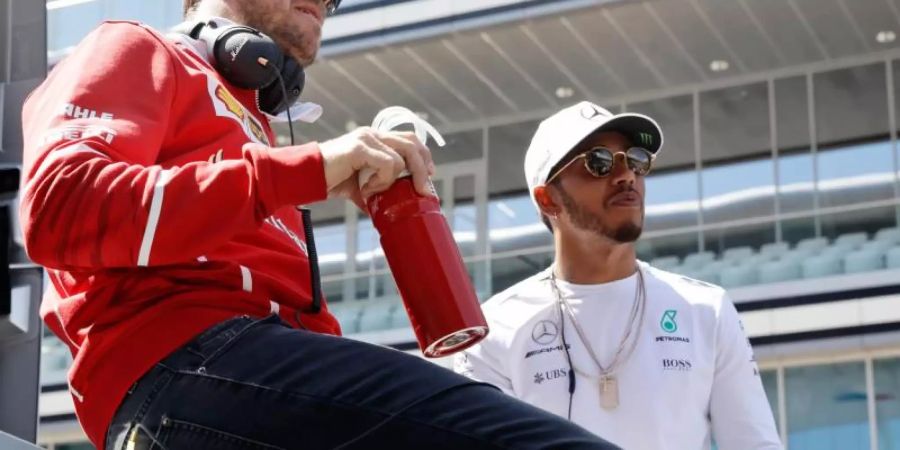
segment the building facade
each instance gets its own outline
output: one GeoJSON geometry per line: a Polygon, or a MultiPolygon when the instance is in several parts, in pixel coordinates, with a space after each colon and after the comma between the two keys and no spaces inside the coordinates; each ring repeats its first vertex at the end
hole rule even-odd
{"type": "MultiPolygon", "coordinates": [[[[345,0],[338,15],[327,21],[320,61],[309,70],[305,99],[323,105],[326,114],[316,123],[296,126],[302,140],[325,140],[370,121],[379,109],[395,104],[410,107],[444,133],[449,145],[432,150],[439,167],[434,183],[479,295],[483,300],[545,267],[552,261],[552,239],[536,214],[527,193],[523,170],[524,152],[539,120],[560,108],[586,98],[612,110],[638,112],[655,117],[665,132],[665,144],[647,186],[645,233],[638,246],[639,257],[661,268],[728,287],[756,350],[764,382],[783,440],[789,449],[896,449],[900,447],[900,186],[897,140],[900,75],[900,0],[680,0],[636,1],[539,0],[345,0]]],[[[349,203],[330,201],[312,207],[325,293],[347,336],[417,352],[412,332],[370,220],[349,203]]],[[[141,3],[106,0],[56,0],[47,2],[51,64],[103,18],[132,18],[165,28],[180,21],[180,1],[141,3]]],[[[64,384],[69,357],[57,341],[47,335],[43,352],[42,442],[57,449],[71,449],[81,439],[64,384]]]]}

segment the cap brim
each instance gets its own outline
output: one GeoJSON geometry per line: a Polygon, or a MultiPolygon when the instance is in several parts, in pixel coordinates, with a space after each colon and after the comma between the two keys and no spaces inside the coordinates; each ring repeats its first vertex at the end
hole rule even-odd
{"type": "Polygon", "coordinates": [[[661,149],[663,142],[663,136],[661,130],[656,122],[652,119],[644,115],[633,113],[624,113],[616,115],[598,128],[593,132],[602,131],[617,131],[623,133],[630,139],[633,146],[637,146],[645,148],[655,154],[661,149]]]}
{"type": "Polygon", "coordinates": [[[633,113],[622,113],[614,116],[590,132],[568,151],[564,157],[560,158],[547,174],[553,174],[568,162],[587,139],[599,132],[606,131],[614,131],[622,133],[631,140],[631,145],[645,148],[655,155],[661,149],[663,142],[663,135],[657,123],[652,119],[641,114],[633,113]]]}

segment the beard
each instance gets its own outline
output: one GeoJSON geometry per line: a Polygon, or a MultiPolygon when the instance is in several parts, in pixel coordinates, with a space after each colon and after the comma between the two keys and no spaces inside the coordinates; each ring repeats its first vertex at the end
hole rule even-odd
{"type": "Polygon", "coordinates": [[[319,46],[319,42],[321,35],[321,27],[308,33],[302,31],[285,19],[293,11],[278,11],[270,7],[265,7],[253,2],[235,2],[235,8],[242,17],[244,24],[260,31],[272,38],[280,48],[304,67],[310,66],[315,60],[319,46]]]}
{"type": "Polygon", "coordinates": [[[599,216],[591,212],[586,208],[581,205],[559,185],[558,188],[562,202],[563,208],[568,215],[573,225],[578,229],[594,233],[618,243],[628,243],[635,242],[640,236],[642,232],[642,227],[640,223],[629,222],[613,228],[604,223],[599,216]]]}

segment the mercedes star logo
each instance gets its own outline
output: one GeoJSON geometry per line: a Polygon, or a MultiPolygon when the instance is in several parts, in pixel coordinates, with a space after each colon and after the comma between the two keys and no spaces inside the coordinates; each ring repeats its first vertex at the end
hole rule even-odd
{"type": "Polygon", "coordinates": [[[603,111],[595,105],[586,105],[580,109],[580,113],[583,118],[590,120],[595,118],[599,116],[607,116],[607,113],[603,111]]]}
{"type": "Polygon", "coordinates": [[[537,343],[541,345],[547,345],[553,342],[556,338],[558,334],[558,327],[554,322],[546,320],[542,320],[535,325],[532,332],[532,339],[537,343]]]}

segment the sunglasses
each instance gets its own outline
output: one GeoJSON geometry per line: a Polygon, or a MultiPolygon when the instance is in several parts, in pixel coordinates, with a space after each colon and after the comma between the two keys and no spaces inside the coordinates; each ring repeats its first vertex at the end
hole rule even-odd
{"type": "Polygon", "coordinates": [[[584,165],[587,171],[594,177],[601,178],[608,176],[612,171],[615,164],[616,156],[621,154],[624,158],[627,166],[636,176],[645,176],[651,171],[652,165],[655,155],[645,148],[639,147],[632,147],[624,152],[614,152],[607,148],[598,146],[573,158],[546,180],[547,185],[567,168],[577,160],[584,159],[584,165]]]}
{"type": "Polygon", "coordinates": [[[326,12],[328,16],[334,15],[341,2],[341,0],[326,0],[325,3],[326,12]]]}

